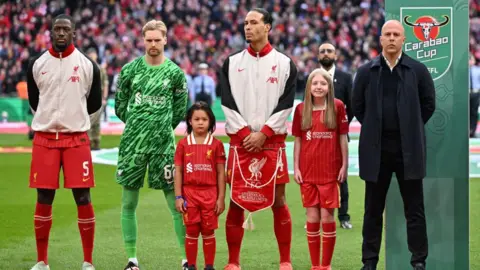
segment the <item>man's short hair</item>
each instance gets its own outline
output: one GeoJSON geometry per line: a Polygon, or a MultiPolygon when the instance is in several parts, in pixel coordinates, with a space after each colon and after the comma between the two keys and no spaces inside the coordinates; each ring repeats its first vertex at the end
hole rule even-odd
{"type": "Polygon", "coordinates": [[[143,26],[142,31],[142,35],[145,36],[145,34],[147,31],[151,31],[158,30],[163,33],[164,36],[166,36],[167,32],[167,28],[164,22],[159,20],[150,20],[143,26]]]}
{"type": "Polygon", "coordinates": [[[57,16],[53,19],[52,26],[53,28],[53,24],[58,20],[63,19],[70,21],[72,28],[73,29],[75,29],[75,23],[73,17],[70,16],[66,14],[61,14],[57,16]]]}
{"type": "Polygon", "coordinates": [[[263,15],[263,22],[266,24],[270,24],[273,28],[273,18],[271,14],[265,9],[261,8],[254,8],[249,11],[254,11],[259,13],[263,15]]]}
{"type": "Polygon", "coordinates": [[[97,54],[97,52],[95,48],[91,47],[88,49],[87,48],[86,54],[90,54],[93,53],[97,54]]]}
{"type": "Polygon", "coordinates": [[[332,45],[336,51],[336,47],[334,43],[327,41],[325,41],[321,43],[318,48],[319,48],[323,45],[332,45]]]}

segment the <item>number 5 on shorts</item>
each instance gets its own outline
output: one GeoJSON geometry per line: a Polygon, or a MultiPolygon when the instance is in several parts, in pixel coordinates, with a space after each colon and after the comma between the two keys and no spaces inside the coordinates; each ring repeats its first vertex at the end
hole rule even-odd
{"type": "Polygon", "coordinates": [[[169,164],[164,167],[164,176],[165,180],[169,180],[173,179],[175,172],[175,166],[173,165],[169,164]]]}
{"type": "Polygon", "coordinates": [[[83,171],[84,169],[83,176],[85,177],[89,176],[89,169],[88,165],[89,163],[90,162],[86,161],[84,162],[83,163],[83,171]]]}

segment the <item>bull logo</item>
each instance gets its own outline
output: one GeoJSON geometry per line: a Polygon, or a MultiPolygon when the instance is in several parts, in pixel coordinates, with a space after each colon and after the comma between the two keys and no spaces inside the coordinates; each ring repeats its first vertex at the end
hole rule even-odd
{"type": "Polygon", "coordinates": [[[441,78],[451,70],[453,55],[453,24],[455,19],[452,7],[400,7],[400,14],[401,22],[405,29],[405,40],[403,46],[403,52],[425,65],[430,73],[434,81],[441,78]]]}
{"type": "Polygon", "coordinates": [[[409,26],[413,27],[415,35],[419,40],[423,41],[427,41],[432,39],[436,39],[439,33],[439,28],[449,23],[450,19],[449,16],[443,15],[444,20],[441,22],[439,22],[434,18],[430,16],[421,16],[413,23],[409,21],[410,16],[404,16],[404,23],[409,26]]]}

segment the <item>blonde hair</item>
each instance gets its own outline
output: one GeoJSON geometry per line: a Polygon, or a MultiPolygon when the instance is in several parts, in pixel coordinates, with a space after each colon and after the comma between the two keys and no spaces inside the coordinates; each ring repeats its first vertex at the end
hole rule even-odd
{"type": "Polygon", "coordinates": [[[165,36],[166,36],[167,30],[167,28],[164,22],[159,20],[150,20],[143,26],[142,30],[142,34],[145,38],[145,33],[148,31],[159,30],[165,36]]]}
{"type": "Polygon", "coordinates": [[[326,71],[322,69],[314,69],[310,74],[307,80],[304,97],[304,104],[302,116],[301,130],[309,130],[312,126],[313,100],[313,96],[311,92],[312,81],[315,76],[320,75],[327,81],[328,87],[328,91],[326,97],[326,109],[323,115],[323,119],[319,120],[329,129],[334,129],[337,127],[336,110],[334,99],[334,92],[333,81],[331,75],[326,71]]]}

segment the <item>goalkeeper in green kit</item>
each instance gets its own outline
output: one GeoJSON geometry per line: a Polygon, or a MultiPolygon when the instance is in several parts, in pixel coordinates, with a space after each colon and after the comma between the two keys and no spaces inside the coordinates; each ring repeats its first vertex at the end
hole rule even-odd
{"type": "MultiPolygon", "coordinates": [[[[164,56],[164,47],[167,42],[166,34],[167,30],[164,22],[153,20],[145,24],[142,30],[146,54],[125,65],[119,75],[115,100],[115,113],[126,125],[120,142],[116,181],[123,186],[121,221],[124,242],[127,255],[129,259],[125,269],[139,269],[136,254],[137,227],[136,210],[139,199],[139,189],[143,187],[145,175],[148,169],[148,184],[150,188],[163,190],[170,211],[172,215],[175,231],[183,258],[185,258],[184,240],[185,236],[185,230],[181,213],[177,212],[175,208],[175,197],[173,188],[174,174],[174,163],[175,141],[174,130],[186,114],[187,97],[186,78],[182,70],[174,63],[164,56]]],[[[186,259],[181,264],[186,270],[186,259]]]]}

